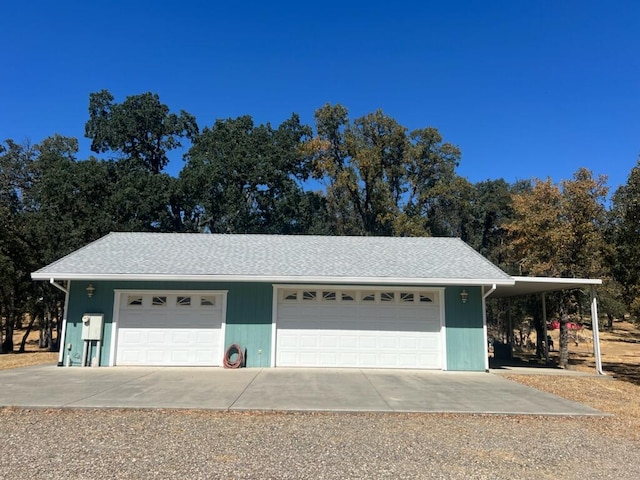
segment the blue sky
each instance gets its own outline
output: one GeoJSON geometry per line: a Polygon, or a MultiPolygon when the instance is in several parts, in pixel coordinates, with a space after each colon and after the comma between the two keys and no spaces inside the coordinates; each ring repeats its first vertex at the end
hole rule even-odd
{"type": "MultiPolygon", "coordinates": [[[[55,132],[81,139],[80,159],[90,156],[89,141],[83,138],[89,93],[108,88],[120,102],[129,95],[152,91],[174,111],[183,109],[195,115],[201,127],[214,124],[215,119],[250,114],[256,122],[277,125],[296,111],[307,124],[313,121],[313,111],[327,102],[345,104],[352,118],[380,109],[408,128],[438,127],[446,140],[459,146],[463,154],[458,173],[473,182],[489,179],[568,178],[581,166],[607,176],[612,189],[624,183],[640,152],[640,3],[631,1],[545,0],[381,2],[377,1],[272,2],[156,1],[31,1],[4,3],[0,33],[0,139],[39,141],[55,132]]],[[[175,153],[168,172],[176,174],[183,162],[175,153]]]]}

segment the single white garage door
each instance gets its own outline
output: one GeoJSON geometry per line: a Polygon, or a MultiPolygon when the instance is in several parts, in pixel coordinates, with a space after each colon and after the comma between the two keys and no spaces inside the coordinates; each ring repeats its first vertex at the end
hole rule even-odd
{"type": "Polygon", "coordinates": [[[279,289],[276,326],[276,366],[325,367],[412,368],[443,369],[440,304],[440,291],[394,290],[341,290],[327,287],[320,289],[279,289]]]}
{"type": "Polygon", "coordinates": [[[118,322],[116,365],[199,366],[219,366],[222,362],[222,327],[224,302],[222,293],[180,293],[176,294],[158,293],[135,293],[121,292],[118,322]]]}

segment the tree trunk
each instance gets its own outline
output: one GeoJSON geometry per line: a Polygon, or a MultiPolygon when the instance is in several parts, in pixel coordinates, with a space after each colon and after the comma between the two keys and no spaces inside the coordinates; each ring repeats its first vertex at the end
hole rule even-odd
{"type": "Polygon", "coordinates": [[[5,338],[0,348],[3,353],[9,353],[13,351],[14,345],[13,341],[14,323],[15,318],[14,311],[14,298],[12,295],[9,300],[9,304],[6,310],[5,327],[5,338]]]}
{"type": "Polygon", "coordinates": [[[30,320],[25,333],[23,336],[18,352],[20,353],[24,353],[27,340],[30,333],[34,324],[36,317],[36,315],[32,314],[30,318],[30,320]]]}
{"type": "Polygon", "coordinates": [[[55,346],[53,340],[53,322],[49,313],[49,318],[47,322],[46,334],[47,346],[48,350],[53,352],[56,351],[55,346]]]}
{"type": "Polygon", "coordinates": [[[610,332],[614,331],[613,330],[613,315],[609,314],[607,314],[607,330],[610,332]]]}
{"type": "Polygon", "coordinates": [[[12,352],[14,347],[13,338],[13,314],[9,313],[5,321],[5,338],[0,349],[3,353],[7,353],[12,352]]]}
{"type": "Polygon", "coordinates": [[[45,310],[40,327],[40,348],[46,348],[53,351],[52,332],[52,322],[51,313],[49,310],[45,310]]]}
{"type": "Polygon", "coordinates": [[[536,317],[534,320],[534,325],[536,332],[536,357],[540,359],[545,357],[544,346],[544,331],[542,322],[542,318],[536,317]]]}

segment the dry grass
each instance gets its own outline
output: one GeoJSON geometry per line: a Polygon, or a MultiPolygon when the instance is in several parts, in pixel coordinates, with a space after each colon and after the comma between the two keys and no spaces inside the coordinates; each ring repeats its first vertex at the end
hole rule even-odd
{"type": "Polygon", "coordinates": [[[611,378],[555,375],[527,375],[507,374],[503,377],[551,394],[587,405],[615,416],[611,418],[603,418],[596,421],[597,425],[602,429],[603,434],[640,440],[640,386],[624,381],[616,380],[611,378]]]}
{"type": "MultiPolygon", "coordinates": [[[[628,322],[615,322],[613,332],[600,332],[601,353],[603,368],[607,373],[617,378],[625,380],[640,386],[640,329],[628,322]]],[[[582,334],[577,335],[574,342],[570,343],[570,361],[573,369],[584,371],[592,371],[595,367],[595,361],[593,353],[592,331],[585,329],[582,334]]]]}
{"type": "MultiPolygon", "coordinates": [[[[616,322],[612,332],[600,332],[602,364],[606,377],[588,376],[542,375],[526,375],[508,374],[503,376],[517,382],[564,398],[591,406],[601,411],[612,414],[614,418],[602,419],[597,422],[604,434],[613,437],[622,436],[636,440],[640,439],[640,329],[627,322],[616,322]]],[[[585,329],[575,336],[570,344],[570,369],[595,374],[595,362],[591,330],[585,329]]],[[[559,345],[558,331],[550,331],[556,347],[559,345]]],[[[552,357],[557,360],[557,351],[552,357]]]]}
{"type": "Polygon", "coordinates": [[[13,338],[14,342],[14,352],[6,354],[0,355],[0,370],[4,370],[22,367],[47,364],[56,365],[58,358],[58,353],[45,350],[41,350],[38,346],[38,339],[39,335],[38,331],[32,331],[29,336],[25,347],[26,351],[23,353],[16,353],[25,331],[16,331],[13,338]]]}

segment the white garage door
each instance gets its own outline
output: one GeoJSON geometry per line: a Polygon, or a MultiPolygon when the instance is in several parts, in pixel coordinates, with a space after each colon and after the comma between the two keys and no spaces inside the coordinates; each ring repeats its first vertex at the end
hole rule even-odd
{"type": "Polygon", "coordinates": [[[304,290],[283,288],[279,290],[276,326],[276,366],[332,367],[413,368],[442,369],[443,365],[441,323],[439,292],[404,290],[342,290],[329,288],[304,290]]]}
{"type": "Polygon", "coordinates": [[[159,292],[151,293],[126,293],[121,293],[118,323],[116,365],[204,366],[217,366],[222,364],[222,327],[224,302],[222,293],[185,293],[171,294],[159,292]]]}

